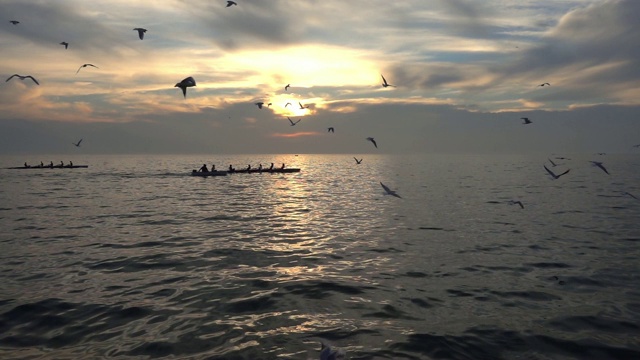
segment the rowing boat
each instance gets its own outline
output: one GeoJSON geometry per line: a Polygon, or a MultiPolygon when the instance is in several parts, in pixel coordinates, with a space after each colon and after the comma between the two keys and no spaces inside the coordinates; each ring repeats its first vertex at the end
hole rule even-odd
{"type": "Polygon", "coordinates": [[[266,168],[268,169],[235,169],[228,171],[226,171],[230,174],[236,174],[257,173],[295,173],[300,172],[300,168],[288,168],[282,169],[280,168],[270,169],[266,168]]]}
{"type": "Polygon", "coordinates": [[[25,166],[17,167],[9,167],[5,169],[63,169],[82,168],[88,168],[88,165],[72,165],[74,166],[68,165],[60,165],[48,166],[44,165],[46,166],[31,166],[23,167],[25,166]]]}

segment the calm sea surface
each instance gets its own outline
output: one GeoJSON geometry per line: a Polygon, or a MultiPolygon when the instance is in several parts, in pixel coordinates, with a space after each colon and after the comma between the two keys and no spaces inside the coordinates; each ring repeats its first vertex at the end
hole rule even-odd
{"type": "Polygon", "coordinates": [[[0,170],[0,359],[319,359],[320,339],[345,351],[348,359],[640,359],[640,202],[624,192],[640,197],[640,155],[569,155],[571,160],[554,160],[563,165],[551,168],[545,156],[365,156],[361,166],[347,155],[137,156],[1,156],[0,167],[61,160],[90,165],[88,169],[0,170]],[[303,171],[292,174],[239,174],[201,179],[187,174],[205,163],[221,168],[284,162],[303,171]],[[542,167],[544,163],[555,172],[570,168],[572,172],[553,181],[542,167]],[[399,192],[401,199],[384,195],[380,182],[399,192]],[[590,165],[588,160],[601,160],[612,175],[590,165]],[[525,208],[509,204],[509,200],[521,200],[525,208]]]}

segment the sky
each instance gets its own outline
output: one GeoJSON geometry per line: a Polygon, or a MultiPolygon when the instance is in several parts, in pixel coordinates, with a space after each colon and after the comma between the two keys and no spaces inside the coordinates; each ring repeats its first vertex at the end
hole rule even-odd
{"type": "Polygon", "coordinates": [[[632,146],[640,143],[640,0],[419,0],[397,1],[359,0],[236,0],[237,6],[226,7],[226,0],[0,0],[0,72],[6,79],[14,74],[34,76],[41,85],[15,77],[0,84],[0,154],[55,153],[117,154],[132,153],[184,154],[367,153],[623,153],[640,152],[632,146]],[[191,75],[197,84],[187,89],[186,98],[175,84],[191,75]],[[148,29],[143,40],[138,39],[137,27],[148,29]],[[393,87],[382,87],[382,74],[393,87]],[[374,136],[378,149],[365,138],[374,136]],[[291,127],[288,118],[302,121],[291,127]],[[527,117],[533,122],[524,126],[522,117],[527,117]],[[79,149],[71,143],[84,139],[79,149]],[[80,68],[86,62],[98,66],[80,68]],[[69,42],[68,49],[58,43],[69,42]]]}

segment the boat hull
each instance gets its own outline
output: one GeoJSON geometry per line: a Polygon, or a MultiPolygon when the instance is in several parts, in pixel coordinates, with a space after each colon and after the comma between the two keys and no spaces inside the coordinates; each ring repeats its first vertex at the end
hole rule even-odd
{"type": "Polygon", "coordinates": [[[249,174],[258,173],[268,173],[272,174],[283,173],[295,173],[300,172],[300,168],[289,168],[281,169],[277,168],[279,169],[260,169],[262,170],[256,169],[252,169],[248,170],[246,169],[242,169],[227,171],[230,174],[244,174],[251,173],[249,174]]]}
{"type": "Polygon", "coordinates": [[[205,177],[214,176],[226,176],[228,172],[224,171],[215,171],[203,172],[199,172],[194,170],[193,172],[192,170],[191,176],[205,177]]]}

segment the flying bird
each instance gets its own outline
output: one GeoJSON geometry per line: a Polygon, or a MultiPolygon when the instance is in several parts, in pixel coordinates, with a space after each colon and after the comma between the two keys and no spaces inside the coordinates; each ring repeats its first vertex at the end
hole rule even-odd
{"type": "Polygon", "coordinates": [[[523,210],[524,208],[524,206],[522,202],[520,201],[510,200],[509,203],[511,205],[515,205],[515,204],[519,205],[523,210]]]}
{"type": "Polygon", "coordinates": [[[538,87],[550,86],[550,83],[546,82],[544,83],[543,83],[537,86],[540,86],[538,87]]]}
{"type": "Polygon", "coordinates": [[[290,86],[290,84],[288,84],[284,87],[285,91],[288,91],[288,89],[290,86]]]}
{"type": "Polygon", "coordinates": [[[519,118],[523,120],[523,124],[526,124],[524,125],[532,123],[529,119],[528,117],[520,117],[522,118],[519,118]]]}
{"type": "Polygon", "coordinates": [[[628,192],[622,192],[623,195],[627,195],[637,200],[640,200],[640,199],[635,196],[632,194],[628,192]]]}
{"type": "Polygon", "coordinates": [[[334,128],[332,127],[328,127],[328,132],[334,133],[334,128]]]}
{"type": "Polygon", "coordinates": [[[550,159],[548,157],[548,161],[551,163],[552,167],[556,167],[558,165],[550,159]]]}
{"type": "Polygon", "coordinates": [[[35,84],[39,85],[39,83],[35,78],[30,75],[23,76],[21,75],[15,74],[7,78],[5,82],[7,82],[13,78],[13,77],[17,77],[21,80],[24,80],[28,78],[32,80],[35,84]]]}
{"type": "Polygon", "coordinates": [[[77,147],[80,147],[80,145],[83,140],[84,139],[80,139],[77,143],[71,143],[77,147]]]}
{"type": "Polygon", "coordinates": [[[388,87],[395,87],[394,85],[388,84],[388,83],[382,74],[381,75],[381,76],[383,80],[382,86],[385,88],[388,87]]]}
{"type": "Polygon", "coordinates": [[[264,104],[264,102],[256,102],[255,105],[257,105],[259,109],[263,109],[262,108],[264,104]]]}
{"type": "Polygon", "coordinates": [[[186,99],[186,97],[187,88],[190,87],[196,86],[196,83],[193,77],[187,77],[180,82],[174,85],[174,87],[178,87],[182,90],[183,94],[183,95],[186,99]]]}
{"type": "Polygon", "coordinates": [[[146,34],[147,29],[141,28],[134,28],[133,30],[138,32],[139,38],[141,40],[143,40],[144,36],[145,32],[146,34]]]}
{"type": "Polygon", "coordinates": [[[287,102],[284,107],[286,108],[287,106],[292,105],[290,102],[287,102]]]}
{"type": "Polygon", "coordinates": [[[8,21],[14,25],[16,25],[20,23],[19,21],[13,20],[8,21]]]}
{"type": "Polygon", "coordinates": [[[299,119],[296,121],[295,122],[293,121],[288,117],[287,117],[291,124],[290,126],[294,126],[299,122],[300,122],[301,119],[299,119]]]}
{"type": "Polygon", "coordinates": [[[233,1],[227,1],[227,3],[226,7],[231,7],[229,6],[236,5],[237,7],[237,3],[233,1]]]}
{"type": "Polygon", "coordinates": [[[273,103],[268,103],[267,105],[269,108],[272,104],[273,103]]]}
{"type": "Polygon", "coordinates": [[[373,143],[376,148],[377,148],[377,144],[373,137],[368,137],[365,139],[373,143]]]}
{"type": "Polygon", "coordinates": [[[78,69],[76,73],[77,74],[80,70],[81,69],[85,67],[90,66],[95,68],[99,68],[98,67],[92,64],[84,64],[82,65],[78,68],[78,69]]]}
{"type": "Polygon", "coordinates": [[[67,43],[69,42],[63,42],[65,41],[61,42],[58,44],[63,45],[64,45],[65,49],[67,49],[69,44],[67,43]]]}
{"type": "Polygon", "coordinates": [[[550,170],[545,166],[543,165],[546,171],[555,179],[557,179],[566,174],[571,170],[569,169],[562,173],[557,175],[550,170]]]}
{"type": "Polygon", "coordinates": [[[303,106],[300,101],[299,103],[300,109],[303,109],[303,111],[306,107],[308,110],[309,106],[310,105],[305,105],[303,106]]]}
{"type": "Polygon", "coordinates": [[[591,162],[593,166],[597,166],[598,167],[602,170],[609,175],[610,175],[606,168],[604,167],[602,162],[593,161],[589,161],[591,162]]]}
{"type": "Polygon", "coordinates": [[[356,164],[361,164],[361,163],[363,159],[358,160],[358,159],[354,157],[354,159],[356,162],[356,164]]]}
{"type": "Polygon", "coordinates": [[[389,195],[394,196],[398,198],[402,198],[396,193],[397,192],[392,190],[382,183],[380,181],[381,186],[382,186],[386,193],[386,195],[389,195]]]}

